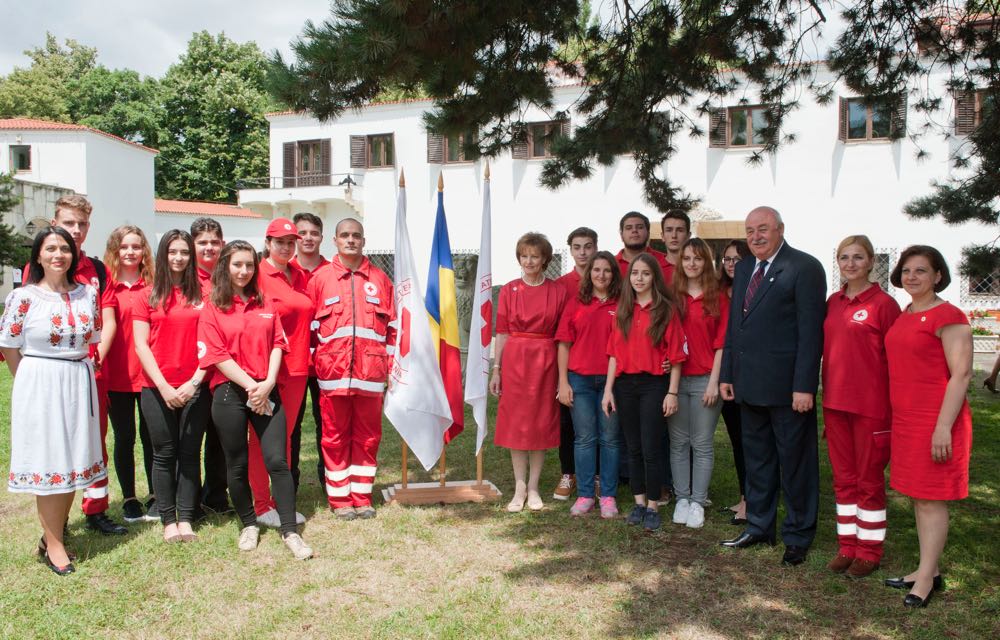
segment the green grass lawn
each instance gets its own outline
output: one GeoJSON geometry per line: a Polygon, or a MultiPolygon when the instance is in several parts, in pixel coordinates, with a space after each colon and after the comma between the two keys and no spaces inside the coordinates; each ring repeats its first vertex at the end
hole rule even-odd
{"type": "MultiPolygon", "coordinates": [[[[550,452],[543,480],[547,509],[540,513],[507,514],[503,508],[513,486],[508,455],[488,445],[485,449],[486,475],[506,494],[502,504],[380,508],[376,520],[340,523],[330,515],[314,474],[313,423],[307,418],[298,509],[309,518],[302,535],[316,549],[316,558],[304,563],[292,560],[274,531],[266,531],[255,554],[236,551],[237,522],[214,516],[200,527],[198,543],[164,546],[157,524],[133,525],[127,537],[105,538],[86,532],[78,507],[71,517],[69,546],[80,555],[76,575],[58,579],[31,554],[40,532],[32,497],[0,492],[0,638],[154,637],[519,638],[790,638],[995,638],[1000,636],[1000,578],[996,534],[1000,527],[1000,399],[979,392],[980,372],[972,390],[975,435],[969,498],[953,507],[950,541],[942,564],[949,586],[924,610],[905,610],[901,592],[883,588],[881,579],[911,571],[917,564],[917,542],[908,500],[891,493],[886,557],[881,571],[859,583],[828,573],[824,565],[836,550],[829,463],[822,451],[820,533],[804,566],[780,567],[782,547],[729,551],[715,543],[738,532],[715,507],[733,502],[737,492],[728,439],[721,425],[716,436],[716,465],[706,526],[699,531],[666,523],[657,535],[644,535],[617,521],[568,517],[569,504],[549,500],[559,470],[555,452],[550,452]]],[[[471,479],[475,475],[474,430],[469,428],[448,451],[449,479],[471,479]]],[[[388,424],[379,457],[377,489],[400,480],[400,440],[388,424]]],[[[0,372],[0,462],[9,462],[9,373],[0,372]]],[[[112,514],[121,520],[120,490],[112,476],[112,514]]],[[[411,466],[410,481],[433,479],[411,466]]],[[[140,466],[139,495],[146,484],[140,466]]]]}

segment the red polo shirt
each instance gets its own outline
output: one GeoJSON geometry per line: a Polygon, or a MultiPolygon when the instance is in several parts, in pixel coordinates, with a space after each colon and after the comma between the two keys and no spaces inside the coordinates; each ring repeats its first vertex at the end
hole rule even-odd
{"type": "Polygon", "coordinates": [[[200,285],[202,289],[203,297],[207,299],[210,294],[212,289],[211,276],[211,272],[205,270],[198,266],[197,269],[197,273],[200,285]]]}
{"type": "Polygon", "coordinates": [[[681,373],[686,376],[708,375],[712,372],[716,351],[723,348],[727,329],[730,301],[724,293],[719,292],[719,316],[710,316],[705,313],[703,296],[693,297],[689,294],[685,294],[685,313],[682,320],[682,326],[687,340],[688,356],[681,373]]]}
{"type": "MultiPolygon", "coordinates": [[[[672,282],[674,266],[668,262],[665,254],[654,249],[647,247],[644,252],[654,257],[661,268],[661,271],[668,286],[672,286],[672,282]]],[[[623,257],[624,249],[615,254],[622,275],[625,280],[623,286],[628,286],[628,273],[630,262],[623,257]]]]}
{"type": "Polygon", "coordinates": [[[843,289],[829,296],[824,324],[824,347],[822,373],[823,407],[879,419],[890,416],[888,370],[884,342],[886,334],[901,312],[895,300],[881,289],[877,283],[851,300],[846,296],[843,289]]]}
{"type": "MultiPolygon", "coordinates": [[[[199,367],[199,354],[205,347],[198,339],[198,323],[204,304],[203,300],[191,306],[176,285],[166,300],[159,303],[154,310],[148,303],[153,287],[148,287],[137,297],[132,313],[132,320],[146,322],[149,326],[148,344],[161,373],[169,385],[176,388],[191,380],[199,367]]],[[[143,386],[155,388],[153,380],[143,372],[143,386]]]]}
{"type": "Polygon", "coordinates": [[[647,333],[650,323],[649,305],[643,307],[636,301],[627,340],[615,323],[607,344],[607,354],[616,358],[616,375],[646,373],[654,375],[664,375],[663,362],[668,359],[673,366],[686,361],[686,347],[685,338],[679,314],[675,309],[660,341],[654,345],[647,333]]]}
{"type": "Polygon", "coordinates": [[[120,392],[140,392],[144,382],[144,374],[134,346],[133,329],[132,323],[135,306],[147,288],[145,281],[141,278],[131,286],[114,280],[109,281],[107,287],[102,296],[102,308],[114,308],[117,328],[102,367],[109,391],[120,392]]]}
{"type": "MultiPolygon", "coordinates": [[[[204,352],[199,359],[199,367],[206,368],[231,359],[254,380],[260,381],[267,377],[270,355],[275,347],[287,352],[288,346],[281,324],[280,316],[270,304],[247,303],[238,296],[234,296],[233,303],[228,311],[224,311],[207,301],[198,323],[198,338],[205,346],[204,352]]],[[[215,368],[210,385],[212,389],[230,380],[215,368]]]]}
{"type": "Polygon", "coordinates": [[[309,278],[301,269],[289,263],[290,280],[266,259],[260,262],[259,285],[266,301],[280,314],[282,326],[288,343],[288,354],[283,358],[281,376],[305,376],[309,374],[310,354],[310,327],[315,311],[314,305],[306,290],[309,278]]]}
{"type": "Polygon", "coordinates": [[[572,271],[558,278],[556,282],[564,287],[568,293],[567,301],[578,299],[581,280],[582,278],[574,266],[572,271]]]}
{"type": "Polygon", "coordinates": [[[560,342],[571,343],[568,366],[568,370],[580,375],[607,375],[608,367],[607,345],[613,327],[617,305],[617,299],[610,299],[601,303],[595,296],[586,306],[575,296],[566,303],[556,335],[556,340],[560,342]]]}
{"type": "Polygon", "coordinates": [[[311,278],[312,274],[319,270],[322,267],[330,263],[331,262],[321,255],[320,256],[320,261],[316,268],[311,271],[303,267],[298,260],[298,256],[294,256],[289,262],[289,264],[298,268],[306,275],[307,279],[311,278]]]}

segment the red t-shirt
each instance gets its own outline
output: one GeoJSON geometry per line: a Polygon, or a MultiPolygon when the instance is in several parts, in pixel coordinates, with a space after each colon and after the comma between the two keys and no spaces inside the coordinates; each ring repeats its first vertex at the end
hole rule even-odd
{"type": "Polygon", "coordinates": [[[646,373],[656,375],[664,375],[663,362],[668,359],[674,366],[686,361],[686,342],[679,314],[675,309],[660,341],[654,345],[647,333],[650,323],[649,305],[643,307],[636,301],[634,308],[628,340],[615,323],[607,344],[607,355],[616,358],[616,375],[646,373]]]}
{"type": "MultiPolygon", "coordinates": [[[[234,296],[233,303],[229,311],[224,311],[207,301],[198,323],[198,338],[205,346],[204,352],[199,359],[199,367],[206,368],[231,359],[252,378],[259,381],[267,377],[270,355],[275,347],[287,352],[288,346],[281,324],[280,317],[272,305],[265,301],[263,305],[245,302],[238,296],[234,296]]],[[[230,380],[215,368],[210,385],[212,389],[230,380]]]]}
{"type": "Polygon", "coordinates": [[[558,278],[556,282],[564,287],[568,293],[567,301],[577,299],[578,299],[581,280],[581,277],[574,266],[574,269],[568,273],[558,278]]]}
{"type": "Polygon", "coordinates": [[[310,354],[310,327],[315,311],[313,302],[306,292],[309,277],[299,268],[289,264],[290,281],[266,259],[260,262],[259,285],[266,301],[280,314],[282,325],[288,344],[288,352],[282,361],[281,376],[305,376],[309,374],[310,354]]]}
{"type": "MultiPolygon", "coordinates": [[[[148,287],[136,297],[132,313],[133,322],[142,321],[150,325],[148,344],[161,373],[169,385],[176,388],[191,380],[199,367],[199,356],[205,348],[198,340],[198,322],[204,305],[203,301],[191,306],[178,287],[173,287],[171,294],[154,309],[148,305],[152,287],[148,287]]],[[[153,380],[143,372],[143,386],[155,388],[153,380]]]]}
{"type": "MultiPolygon", "coordinates": [[[[654,249],[647,247],[644,252],[654,257],[659,265],[667,286],[672,286],[672,282],[674,266],[668,262],[665,254],[654,249]]],[[[615,255],[622,275],[625,280],[622,286],[628,286],[629,269],[630,261],[625,259],[623,254],[624,250],[615,255]]]]}
{"type": "Polygon", "coordinates": [[[885,336],[901,312],[897,302],[880,288],[877,283],[851,300],[846,296],[843,289],[829,296],[824,324],[824,348],[822,374],[824,407],[878,419],[887,418],[890,414],[888,366],[885,348],[885,336]]]}
{"type": "Polygon", "coordinates": [[[320,257],[320,261],[316,268],[311,271],[303,267],[298,260],[298,256],[294,256],[289,262],[289,264],[300,269],[306,276],[308,280],[312,275],[314,273],[322,267],[330,263],[331,262],[321,255],[320,257]]]}
{"type": "Polygon", "coordinates": [[[102,296],[102,308],[111,308],[115,309],[116,330],[102,367],[109,391],[120,392],[140,392],[144,382],[144,374],[134,346],[132,321],[134,309],[139,298],[143,297],[143,291],[147,288],[144,280],[141,278],[131,286],[110,279],[102,296]]]}
{"type": "Polygon", "coordinates": [[[608,367],[607,344],[614,325],[617,303],[616,298],[601,302],[595,297],[586,306],[575,297],[569,299],[564,309],[556,335],[556,340],[560,342],[572,343],[569,354],[568,370],[580,375],[607,375],[608,367]]]}
{"type": "Polygon", "coordinates": [[[719,316],[710,316],[705,313],[703,296],[693,297],[689,294],[685,294],[685,313],[682,320],[682,325],[687,341],[688,356],[681,373],[686,376],[706,375],[711,373],[714,363],[716,350],[723,349],[727,327],[730,302],[728,296],[721,292],[718,297],[719,309],[719,316]]]}

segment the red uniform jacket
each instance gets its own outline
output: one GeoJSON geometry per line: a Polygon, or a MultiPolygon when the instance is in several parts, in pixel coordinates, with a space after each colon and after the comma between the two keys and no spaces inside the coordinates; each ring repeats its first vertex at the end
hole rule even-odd
{"type": "Polygon", "coordinates": [[[319,324],[317,331],[318,344],[314,354],[314,364],[319,387],[323,393],[330,395],[378,395],[383,393],[396,341],[394,290],[392,281],[365,257],[355,272],[345,267],[337,255],[329,264],[315,271],[310,279],[307,290],[315,305],[315,319],[319,324]]]}

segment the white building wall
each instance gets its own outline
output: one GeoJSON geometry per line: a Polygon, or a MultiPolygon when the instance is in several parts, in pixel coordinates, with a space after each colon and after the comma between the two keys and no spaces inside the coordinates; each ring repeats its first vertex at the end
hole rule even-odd
{"type": "Polygon", "coordinates": [[[84,244],[84,251],[89,255],[103,258],[108,237],[115,227],[125,224],[133,224],[148,234],[154,230],[154,154],[146,150],[109,139],[97,134],[88,133],[86,143],[86,186],[82,192],[90,201],[93,206],[89,235],[84,244]]]}
{"type": "Polygon", "coordinates": [[[29,145],[31,149],[31,170],[18,172],[17,177],[31,182],[42,183],[73,190],[78,193],[85,193],[87,184],[87,144],[92,134],[83,130],[45,131],[29,130],[22,131],[4,130],[0,132],[0,171],[10,172],[10,145],[29,145]]]}
{"type": "MultiPolygon", "coordinates": [[[[664,169],[671,180],[728,220],[742,221],[749,210],[758,205],[772,205],[784,215],[787,242],[816,256],[826,268],[831,288],[838,281],[833,256],[838,241],[848,234],[867,233],[876,248],[894,255],[914,243],[932,244],[941,250],[956,274],[944,297],[955,303],[961,302],[958,266],[962,247],[987,237],[985,227],[973,223],[950,228],[939,221],[913,221],[901,212],[906,202],[931,191],[931,181],[946,179],[951,169],[948,156],[960,141],[931,132],[918,142],[930,157],[916,161],[917,145],[909,139],[844,144],[838,140],[838,103],[816,104],[806,92],[799,108],[788,117],[785,132],[794,132],[798,139],[758,166],[747,165],[750,150],[709,148],[707,138],[677,137],[678,152],[664,169]]],[[[347,112],[334,122],[322,125],[308,116],[286,114],[271,116],[271,175],[281,176],[283,142],[331,137],[332,173],[358,173],[355,198],[363,201],[368,250],[392,250],[396,191],[400,168],[406,172],[409,225],[420,271],[426,268],[433,226],[437,177],[443,172],[452,250],[478,250],[484,161],[458,165],[431,165],[426,162],[426,134],[420,117],[433,103],[421,101],[398,104],[376,105],[359,112],[347,112]],[[394,132],[396,167],[386,169],[350,169],[349,137],[394,132]]],[[[599,232],[601,248],[619,251],[618,219],[628,210],[640,210],[657,222],[661,214],[645,203],[631,156],[622,156],[610,167],[596,166],[590,180],[573,182],[554,192],[537,184],[544,160],[514,160],[506,153],[490,161],[492,180],[494,283],[501,284],[520,274],[514,255],[515,240],[525,231],[545,232],[557,250],[564,250],[567,232],[580,225],[592,226],[599,232]]],[[[580,87],[557,88],[554,111],[569,108],[582,91],[580,87]]],[[[951,102],[943,88],[944,75],[936,77],[945,107],[933,117],[938,122],[951,122],[951,102]]],[[[552,115],[530,107],[525,114],[525,121],[549,121],[552,115]]],[[[909,131],[919,131],[924,117],[909,109],[909,131]]],[[[325,253],[333,252],[329,230],[325,253]]],[[[702,121],[707,128],[707,116],[691,116],[702,121]]],[[[325,218],[329,226],[339,215],[325,218]]],[[[851,96],[841,87],[838,95],[851,96]]]]}
{"type": "MultiPolygon", "coordinates": [[[[250,243],[259,250],[263,249],[265,231],[269,220],[263,219],[228,216],[219,216],[214,219],[222,226],[224,239],[226,242],[234,240],[244,240],[250,243]]],[[[164,234],[173,229],[179,229],[189,231],[192,223],[200,216],[185,214],[157,213],[155,217],[154,226],[155,231],[149,239],[155,249],[164,234]]]]}

